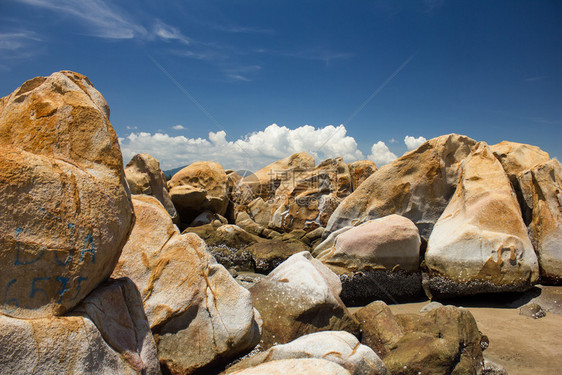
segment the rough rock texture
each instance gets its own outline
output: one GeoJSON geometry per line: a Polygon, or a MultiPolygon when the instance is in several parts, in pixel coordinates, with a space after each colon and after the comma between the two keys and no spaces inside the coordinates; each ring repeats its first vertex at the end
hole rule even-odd
{"type": "Polygon", "coordinates": [[[421,241],[417,227],[411,220],[399,215],[390,215],[377,219],[368,221],[356,227],[341,231],[337,236],[330,236],[322,243],[316,247],[312,254],[340,276],[342,283],[342,290],[341,299],[349,306],[363,305],[377,299],[393,302],[408,300],[420,295],[422,290],[421,283],[421,278],[418,273],[421,241]]]}
{"type": "Polygon", "coordinates": [[[0,289],[2,296],[0,312],[15,317],[33,318],[60,315],[77,304],[98,285],[109,277],[118,259],[134,221],[129,191],[124,177],[122,157],[117,137],[109,121],[109,107],[99,92],[95,90],[86,76],[64,70],[47,77],[37,77],[28,81],[0,102],[0,250],[0,289]]]}
{"type": "Polygon", "coordinates": [[[389,373],[382,361],[372,349],[365,345],[361,345],[355,336],[347,332],[341,331],[324,331],[303,336],[289,343],[275,346],[266,351],[245,359],[230,368],[224,373],[228,374],[239,370],[256,366],[263,363],[277,360],[307,358],[315,358],[327,360],[335,363],[343,367],[353,375],[385,375],[389,373]]]}
{"type": "Polygon", "coordinates": [[[182,223],[187,224],[191,223],[201,212],[208,210],[214,213],[224,216],[228,206],[228,190],[227,177],[223,168],[217,163],[209,161],[198,161],[184,168],[175,174],[168,183],[169,194],[179,214],[182,223]]]}
{"type": "Polygon", "coordinates": [[[110,282],[99,287],[80,304],[71,316],[53,317],[33,319],[18,319],[0,315],[0,373],[5,374],[138,374],[160,374],[160,367],[156,354],[156,347],[143,308],[139,292],[130,280],[124,279],[110,282]]]}
{"type": "Polygon", "coordinates": [[[189,227],[182,233],[195,233],[205,240],[209,250],[219,263],[229,269],[232,268],[238,271],[254,271],[267,274],[290,256],[302,251],[309,251],[309,247],[304,243],[307,239],[300,240],[294,233],[279,234],[273,239],[266,239],[247,232],[237,225],[217,223],[195,227],[189,227]]]}
{"type": "Polygon", "coordinates": [[[263,242],[256,243],[246,248],[253,258],[255,266],[255,271],[264,274],[268,274],[292,255],[305,251],[309,251],[309,248],[301,241],[283,236],[283,237],[279,239],[267,240],[263,242]]]}
{"type": "Polygon", "coordinates": [[[360,160],[362,161],[357,161],[347,164],[350,173],[352,190],[356,190],[359,186],[364,181],[377,170],[376,164],[372,161],[368,160],[360,160]]]}
{"type": "Polygon", "coordinates": [[[196,235],[191,233],[180,235],[164,208],[155,198],[145,195],[133,196],[133,204],[138,218],[114,273],[115,276],[131,278],[140,290],[147,316],[157,344],[159,361],[172,373],[190,373],[230,358],[254,347],[260,340],[260,316],[253,308],[249,292],[235,281],[224,267],[218,264],[206,249],[205,242],[196,235]]]}
{"type": "Polygon", "coordinates": [[[175,223],[179,223],[179,217],[168,193],[166,179],[160,167],[159,161],[148,154],[137,154],[130,160],[125,169],[125,174],[130,190],[132,194],[144,194],[153,196],[160,201],[172,218],[175,223]]]}
{"type": "Polygon", "coordinates": [[[241,181],[233,198],[236,203],[236,213],[246,212],[253,221],[261,226],[283,232],[289,232],[296,229],[302,229],[308,232],[320,227],[324,227],[330,216],[342,199],[351,193],[351,178],[348,167],[341,158],[327,159],[315,167],[313,157],[305,153],[298,153],[270,165],[241,181]]]}
{"type": "Polygon", "coordinates": [[[241,204],[249,203],[255,199],[260,197],[265,200],[267,200],[274,196],[277,188],[287,184],[293,177],[304,171],[314,170],[315,164],[314,158],[305,152],[300,152],[273,163],[265,167],[251,175],[244,178],[240,183],[236,192],[235,200],[241,204]]]}
{"type": "Polygon", "coordinates": [[[371,347],[383,360],[391,374],[425,374],[429,375],[444,374],[478,374],[483,365],[482,349],[480,343],[482,338],[472,314],[467,310],[450,306],[440,307],[431,311],[424,315],[406,314],[394,316],[383,302],[374,302],[355,313],[356,318],[360,321],[363,335],[362,343],[371,347]]]}
{"type": "MultiPolygon", "coordinates": [[[[254,221],[247,212],[244,211],[236,213],[235,224],[239,226],[243,229],[250,233],[261,237],[268,238],[272,239],[280,235],[280,233],[267,227],[267,223],[265,226],[258,223],[254,221]]],[[[261,200],[261,198],[257,198],[256,201],[261,200]]]]}
{"type": "Polygon", "coordinates": [[[461,165],[461,174],[456,192],[441,217],[436,224],[429,240],[425,259],[430,275],[429,286],[433,296],[447,296],[493,292],[528,290],[538,279],[538,263],[525,226],[515,194],[501,165],[484,142],[480,142],[461,165]]]}
{"type": "Polygon", "coordinates": [[[531,168],[538,164],[546,162],[550,160],[549,154],[541,150],[539,147],[515,142],[504,141],[494,145],[489,146],[494,155],[500,162],[503,168],[513,184],[516,185],[517,176],[522,172],[531,168]]]}
{"type": "Polygon", "coordinates": [[[326,249],[321,245],[314,250],[313,255],[337,273],[343,273],[368,269],[378,269],[391,270],[399,268],[404,271],[411,272],[417,271],[419,267],[419,253],[421,242],[417,228],[411,220],[399,215],[391,215],[368,221],[343,233],[336,237],[332,246],[326,249]]]}
{"type": "Polygon", "coordinates": [[[528,195],[525,200],[519,175],[539,164],[547,162],[551,159],[548,154],[535,146],[513,142],[504,141],[490,147],[495,156],[501,163],[517,195],[525,222],[528,226],[532,218],[532,210],[527,201],[529,197],[528,195]]]}
{"type": "Polygon", "coordinates": [[[529,227],[530,237],[538,257],[542,282],[558,284],[562,284],[562,167],[557,160],[553,159],[547,162],[537,165],[531,169],[520,174],[518,178],[526,206],[532,211],[529,227]]]}
{"type": "Polygon", "coordinates": [[[324,375],[350,375],[350,372],[346,370],[342,367],[328,360],[312,358],[304,358],[302,359],[290,359],[278,360],[264,363],[255,367],[250,368],[231,373],[233,375],[284,375],[291,374],[324,375]]]}
{"type": "Polygon", "coordinates": [[[331,216],[326,227],[325,236],[341,228],[392,214],[398,214],[412,220],[418,227],[421,237],[427,240],[435,223],[443,211],[454,192],[458,178],[458,164],[469,154],[476,141],[461,135],[451,134],[429,140],[416,149],[407,153],[390,164],[383,166],[360,185],[353,193],[343,200],[331,216]]]}
{"type": "Polygon", "coordinates": [[[341,284],[339,278],[331,271],[307,252],[303,252],[292,256],[284,262],[266,277],[250,288],[253,302],[263,319],[263,332],[261,346],[267,348],[279,343],[286,343],[306,334],[326,330],[343,330],[353,333],[358,333],[357,323],[349,314],[345,306],[339,297],[341,290],[341,284]]]}

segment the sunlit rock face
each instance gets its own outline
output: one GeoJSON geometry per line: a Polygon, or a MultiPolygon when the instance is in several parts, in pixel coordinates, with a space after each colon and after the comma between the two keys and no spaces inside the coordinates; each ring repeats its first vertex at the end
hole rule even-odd
{"type": "Polygon", "coordinates": [[[347,227],[335,232],[313,250],[313,255],[340,276],[343,288],[341,298],[348,305],[363,305],[374,300],[383,300],[395,302],[414,298],[422,293],[421,277],[419,271],[421,241],[417,227],[411,220],[399,215],[390,215],[378,219],[370,220],[355,227],[347,227]]]}
{"type": "Polygon", "coordinates": [[[435,223],[447,205],[455,190],[458,179],[458,166],[471,151],[476,142],[468,137],[455,134],[442,136],[429,140],[416,149],[405,154],[391,163],[382,167],[365,180],[353,193],[343,200],[331,216],[327,224],[324,237],[337,230],[346,226],[353,225],[392,214],[396,214],[409,218],[417,225],[422,239],[427,240],[435,223]]]}
{"type": "Polygon", "coordinates": [[[541,282],[557,284],[562,284],[562,168],[558,160],[553,159],[547,162],[542,163],[520,174],[518,178],[525,204],[531,211],[529,227],[530,237],[538,257],[541,277],[541,282]]]}
{"type": "Polygon", "coordinates": [[[342,158],[328,159],[315,166],[314,158],[309,154],[301,152],[271,164],[257,172],[241,180],[233,191],[232,199],[234,203],[236,215],[246,213],[257,225],[280,232],[289,232],[295,230],[303,230],[309,232],[326,225],[330,216],[342,200],[352,192],[352,181],[348,166],[344,162],[342,158]]]}
{"type": "Polygon", "coordinates": [[[456,295],[508,291],[522,291],[531,287],[538,280],[538,262],[527,232],[516,197],[509,180],[501,165],[485,142],[479,142],[460,166],[460,176],[456,191],[444,212],[437,222],[429,239],[425,260],[431,277],[430,286],[432,295],[456,295]]]}
{"type": "Polygon", "coordinates": [[[153,197],[145,195],[133,195],[133,202],[137,220],[113,274],[114,277],[128,277],[136,284],[141,294],[148,321],[153,332],[158,350],[158,357],[163,366],[173,373],[193,373],[218,362],[235,358],[238,354],[254,347],[260,340],[261,319],[258,312],[253,308],[250,293],[236,282],[222,265],[218,264],[208,251],[205,242],[194,233],[181,234],[160,202],[153,197]]]}
{"type": "Polygon", "coordinates": [[[127,164],[125,170],[125,174],[130,190],[132,194],[144,194],[153,196],[159,200],[166,209],[175,224],[179,223],[179,217],[168,193],[166,179],[160,167],[160,162],[148,154],[136,154],[127,164]]]}
{"type": "Polygon", "coordinates": [[[309,252],[302,252],[292,256],[280,265],[265,278],[259,281],[250,288],[254,306],[261,314],[263,321],[263,335],[260,344],[264,349],[279,343],[286,343],[306,334],[326,330],[343,330],[356,334],[358,330],[357,322],[352,318],[339,296],[341,289],[341,283],[337,275],[320,262],[312,257],[309,252]]]}
{"type": "Polygon", "coordinates": [[[188,225],[202,212],[209,211],[212,213],[224,216],[228,206],[228,187],[226,174],[222,166],[215,162],[209,161],[198,161],[184,168],[175,174],[168,183],[169,194],[183,224],[188,225]]]}
{"type": "Polygon", "coordinates": [[[124,175],[122,157],[116,134],[109,121],[109,107],[102,96],[84,75],[63,70],[48,77],[37,77],[26,82],[11,94],[0,100],[0,257],[0,289],[3,297],[0,303],[0,312],[14,317],[33,318],[61,315],[76,305],[111,274],[132,227],[134,219],[130,195],[124,175]]]}

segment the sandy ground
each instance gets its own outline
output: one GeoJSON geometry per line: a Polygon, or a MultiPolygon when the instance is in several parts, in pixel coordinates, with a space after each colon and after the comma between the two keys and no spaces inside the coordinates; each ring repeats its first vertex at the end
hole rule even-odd
{"type": "MultiPolygon", "coordinates": [[[[503,304],[497,304],[488,302],[476,303],[469,301],[466,305],[457,301],[451,304],[468,308],[476,319],[480,331],[489,338],[490,345],[484,353],[485,357],[503,366],[507,371],[509,375],[553,375],[562,374],[562,315],[548,313],[544,318],[536,319],[520,315],[518,307],[508,307],[503,304]]],[[[418,313],[427,302],[393,305],[389,305],[393,313],[418,313]]]]}

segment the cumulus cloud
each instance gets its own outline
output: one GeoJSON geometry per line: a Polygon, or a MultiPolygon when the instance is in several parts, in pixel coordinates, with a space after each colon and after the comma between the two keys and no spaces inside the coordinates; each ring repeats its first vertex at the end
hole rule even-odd
{"type": "Polygon", "coordinates": [[[223,131],[210,132],[207,138],[190,138],[159,133],[154,134],[145,132],[131,133],[120,140],[124,161],[128,162],[136,153],[148,153],[160,161],[161,166],[164,170],[186,165],[199,160],[207,160],[219,162],[224,168],[257,170],[268,164],[297,152],[306,151],[315,157],[317,163],[327,158],[341,156],[347,162],[363,159],[363,153],[357,148],[357,144],[354,138],[346,135],[347,131],[343,125],[335,127],[331,125],[321,128],[317,128],[307,125],[293,129],[273,124],[263,130],[252,133],[244,137],[231,141],[226,139],[227,134],[223,131]]]}
{"type": "Polygon", "coordinates": [[[412,136],[407,135],[404,139],[404,143],[405,143],[408,150],[412,150],[417,148],[427,141],[427,139],[422,136],[416,138],[412,136]]]}
{"type": "Polygon", "coordinates": [[[183,130],[186,128],[180,124],[178,124],[174,126],[173,125],[172,129],[177,130],[183,130]]]}
{"type": "Polygon", "coordinates": [[[367,157],[374,162],[379,167],[383,165],[387,164],[391,162],[397,158],[397,156],[389,150],[387,146],[382,140],[372,145],[371,154],[367,157]]]}

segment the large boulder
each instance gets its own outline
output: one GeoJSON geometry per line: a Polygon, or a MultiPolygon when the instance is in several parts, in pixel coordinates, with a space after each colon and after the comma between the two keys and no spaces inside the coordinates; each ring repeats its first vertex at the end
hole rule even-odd
{"type": "Polygon", "coordinates": [[[549,154],[541,150],[539,147],[531,145],[507,141],[503,141],[497,144],[489,146],[494,155],[501,163],[512,184],[516,184],[517,177],[520,173],[529,169],[538,164],[546,162],[550,160],[549,154]]]}
{"type": "Polygon", "coordinates": [[[224,374],[228,374],[243,369],[257,366],[263,363],[279,360],[289,359],[312,358],[324,359],[338,364],[348,370],[351,375],[385,375],[389,373],[382,361],[372,349],[365,345],[361,345],[355,336],[345,331],[324,331],[303,336],[289,343],[275,346],[265,351],[243,360],[228,369],[224,374]]]}
{"type": "Polygon", "coordinates": [[[553,159],[521,173],[518,178],[525,204],[532,213],[529,228],[530,237],[538,257],[541,278],[543,282],[558,284],[562,283],[562,168],[558,160],[553,159]]]}
{"type": "Polygon", "coordinates": [[[144,194],[153,196],[160,201],[172,218],[175,223],[179,223],[179,217],[169,195],[167,188],[167,184],[165,176],[160,167],[159,161],[148,154],[136,154],[127,164],[125,168],[125,174],[130,190],[132,194],[144,194]]]}
{"type": "Polygon", "coordinates": [[[253,308],[250,293],[233,279],[225,268],[217,263],[207,250],[204,241],[193,233],[180,234],[163,206],[152,196],[140,195],[132,197],[137,220],[114,273],[114,277],[128,277],[137,285],[142,296],[146,313],[157,344],[159,361],[172,373],[191,373],[232,358],[256,345],[260,338],[260,316],[253,308]]]}
{"type": "Polygon", "coordinates": [[[376,164],[372,161],[368,160],[361,160],[346,164],[347,165],[350,173],[352,190],[356,190],[365,180],[377,170],[376,164]]]}
{"type": "Polygon", "coordinates": [[[348,305],[362,305],[377,299],[395,302],[400,300],[411,299],[421,294],[422,289],[419,271],[421,241],[417,227],[411,220],[399,215],[391,215],[368,221],[356,227],[351,228],[335,237],[331,237],[315,248],[313,255],[340,276],[343,288],[341,298],[348,305]]]}
{"type": "Polygon", "coordinates": [[[537,259],[527,232],[516,197],[508,178],[501,165],[484,142],[479,142],[460,167],[461,174],[455,194],[435,226],[429,240],[425,260],[430,274],[429,287],[433,296],[451,296],[492,292],[522,291],[530,288],[538,280],[538,266],[537,259]]]}
{"type": "Polygon", "coordinates": [[[273,163],[250,175],[243,178],[240,182],[233,197],[238,203],[244,205],[260,197],[265,200],[267,200],[274,196],[277,189],[283,185],[282,190],[286,190],[285,185],[292,184],[292,180],[302,172],[314,169],[315,165],[314,157],[305,152],[299,152],[273,163]]]}
{"type": "Polygon", "coordinates": [[[416,149],[405,154],[391,163],[382,167],[363,182],[353,193],[343,200],[331,216],[326,227],[325,236],[341,228],[392,214],[396,214],[409,218],[417,225],[421,236],[424,240],[428,239],[434,224],[438,219],[447,205],[455,190],[458,177],[458,165],[470,152],[476,142],[468,137],[455,134],[450,134],[429,140],[416,149]]]}
{"type": "Polygon", "coordinates": [[[333,330],[343,330],[353,333],[358,333],[357,323],[352,317],[339,297],[341,290],[341,284],[338,276],[331,271],[319,261],[315,259],[307,252],[303,252],[291,256],[263,279],[250,288],[254,305],[261,315],[263,320],[263,333],[260,345],[265,349],[279,343],[286,343],[306,334],[320,331],[333,330]]]}
{"type": "Polygon", "coordinates": [[[0,344],[3,349],[0,352],[0,374],[57,374],[61,373],[78,374],[142,374],[153,375],[160,374],[160,365],[157,358],[155,343],[146,318],[139,292],[130,280],[123,279],[109,282],[95,289],[73,312],[72,316],[51,317],[32,319],[19,319],[0,315],[0,344]]]}
{"type": "Polygon", "coordinates": [[[179,214],[182,223],[186,225],[191,223],[200,213],[207,211],[224,216],[228,206],[228,191],[227,176],[222,166],[215,162],[209,161],[199,161],[189,165],[178,172],[168,181],[169,194],[179,214]]]}
{"type": "Polygon", "coordinates": [[[279,375],[296,374],[319,375],[350,375],[349,371],[329,360],[313,358],[300,358],[298,359],[286,359],[267,362],[261,364],[257,366],[241,370],[231,373],[233,375],[279,375]]]}
{"type": "Polygon", "coordinates": [[[547,162],[550,160],[549,154],[543,151],[539,148],[535,146],[513,142],[503,141],[495,145],[490,146],[491,150],[502,165],[517,195],[525,222],[528,226],[532,218],[532,211],[525,198],[520,183],[519,175],[539,164],[547,162]]]}
{"type": "Polygon", "coordinates": [[[98,285],[111,275],[134,222],[130,195],[124,175],[122,157],[116,134],[109,121],[109,107],[101,95],[84,75],[63,70],[48,77],[38,77],[28,81],[0,102],[0,223],[0,289],[3,296],[0,306],[1,313],[15,317],[36,318],[62,314],[76,305],[98,285]]]}
{"type": "Polygon", "coordinates": [[[341,158],[327,159],[315,167],[313,157],[305,153],[299,153],[274,163],[251,175],[241,180],[233,197],[236,207],[237,215],[245,211],[255,223],[261,226],[283,232],[302,229],[308,232],[320,227],[324,227],[332,213],[344,197],[350,194],[352,190],[352,182],[348,167],[341,158]]]}
{"type": "Polygon", "coordinates": [[[474,318],[468,310],[451,306],[444,306],[433,310],[424,315],[408,314],[393,315],[385,304],[381,302],[374,302],[355,313],[360,322],[363,334],[362,343],[369,346],[378,353],[391,374],[422,374],[426,375],[467,374],[479,374],[483,367],[483,359],[481,343],[482,338],[474,318]]]}

